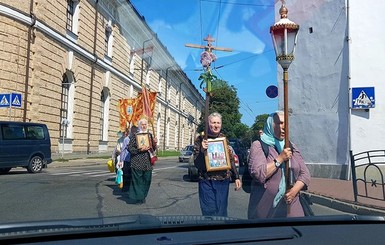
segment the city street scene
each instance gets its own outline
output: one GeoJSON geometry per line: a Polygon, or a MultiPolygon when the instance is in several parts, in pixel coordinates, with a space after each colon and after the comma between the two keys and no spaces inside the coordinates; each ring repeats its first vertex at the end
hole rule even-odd
{"type": "Polygon", "coordinates": [[[385,102],[382,98],[385,89],[379,57],[385,53],[385,28],[382,24],[384,3],[362,3],[346,0],[82,0],[40,0],[20,1],[0,0],[0,195],[0,242],[7,244],[31,243],[100,244],[108,243],[161,244],[231,244],[235,243],[324,244],[366,244],[368,240],[381,243],[385,225],[385,141],[380,138],[385,132],[385,102]]]}

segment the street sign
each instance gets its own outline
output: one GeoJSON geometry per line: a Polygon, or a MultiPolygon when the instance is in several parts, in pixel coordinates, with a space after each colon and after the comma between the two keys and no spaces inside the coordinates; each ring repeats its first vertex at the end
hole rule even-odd
{"type": "Polygon", "coordinates": [[[266,91],[266,95],[270,98],[276,98],[278,95],[278,88],[276,86],[272,85],[268,87],[267,87],[266,91]]]}
{"type": "Polygon", "coordinates": [[[22,97],[22,95],[18,93],[12,93],[11,96],[11,106],[14,107],[21,107],[22,97]]]}
{"type": "Polygon", "coordinates": [[[10,105],[11,98],[10,94],[0,94],[0,107],[8,107],[9,109],[10,105]]]}
{"type": "Polygon", "coordinates": [[[352,88],[352,109],[365,109],[374,108],[375,106],[375,98],[374,87],[355,87],[357,88],[352,88]]]}

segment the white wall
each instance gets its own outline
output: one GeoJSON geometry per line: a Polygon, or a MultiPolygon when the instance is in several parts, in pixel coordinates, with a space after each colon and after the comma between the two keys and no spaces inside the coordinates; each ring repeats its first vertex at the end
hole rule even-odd
{"type": "MultiPolygon", "coordinates": [[[[355,153],[363,151],[378,149],[385,149],[385,110],[384,105],[385,83],[383,73],[384,69],[381,61],[385,54],[385,27],[383,23],[383,9],[385,9],[385,1],[368,1],[328,0],[285,1],[289,11],[288,18],[300,25],[297,48],[295,59],[289,69],[289,102],[290,114],[289,119],[290,139],[300,148],[301,152],[313,175],[317,177],[340,178],[347,178],[350,161],[349,154],[350,149],[355,153]],[[351,100],[349,95],[351,87],[375,87],[376,107],[368,111],[362,110],[350,110],[351,100]],[[350,42],[347,41],[350,36],[350,42]]],[[[283,88],[282,81],[282,70],[279,66],[280,73],[278,77],[280,92],[283,88]]],[[[281,92],[279,107],[283,110],[283,92],[281,92]]],[[[276,5],[277,15],[281,5],[279,1],[276,5]]]]}
{"type": "MultiPolygon", "coordinates": [[[[289,69],[289,120],[290,138],[300,149],[303,156],[311,171],[313,176],[337,178],[345,178],[346,172],[346,167],[349,162],[348,120],[349,112],[349,102],[348,59],[348,51],[346,39],[347,31],[345,8],[345,0],[331,0],[327,1],[313,0],[305,1],[286,1],[286,5],[289,11],[288,18],[300,25],[297,48],[295,59],[289,69]]],[[[282,74],[278,74],[279,88],[282,91],[282,74]]],[[[283,91],[281,93],[279,107],[283,109],[283,91]]],[[[276,6],[279,11],[280,2],[276,6]]]]}
{"type": "Polygon", "coordinates": [[[385,104],[384,100],[385,88],[385,84],[384,73],[385,71],[383,59],[385,56],[385,32],[384,17],[385,1],[368,0],[364,2],[350,0],[350,21],[351,47],[351,87],[375,87],[375,108],[367,110],[352,110],[351,121],[351,129],[352,149],[354,153],[370,150],[385,149],[385,104]]]}

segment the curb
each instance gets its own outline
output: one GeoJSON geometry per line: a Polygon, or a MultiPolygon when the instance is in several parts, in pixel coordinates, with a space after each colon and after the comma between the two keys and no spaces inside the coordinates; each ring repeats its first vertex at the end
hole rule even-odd
{"type": "Polygon", "coordinates": [[[358,215],[368,215],[372,216],[374,215],[381,216],[385,216],[385,210],[383,210],[358,204],[352,203],[345,201],[327,197],[307,192],[302,193],[307,196],[311,202],[334,209],[344,212],[345,212],[358,215]]]}

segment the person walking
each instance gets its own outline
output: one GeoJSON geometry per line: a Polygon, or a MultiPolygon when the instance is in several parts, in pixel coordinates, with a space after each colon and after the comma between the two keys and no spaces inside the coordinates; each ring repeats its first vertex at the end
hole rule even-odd
{"type": "Polygon", "coordinates": [[[126,137],[124,138],[122,147],[120,155],[121,163],[122,161],[121,165],[123,165],[122,172],[123,170],[123,186],[122,191],[124,192],[128,192],[132,177],[131,166],[131,155],[128,149],[128,145],[130,140],[130,137],[137,131],[137,127],[133,126],[132,126],[130,130],[127,128],[125,132],[126,137]]]}
{"type": "Polygon", "coordinates": [[[305,215],[299,199],[300,191],[307,188],[310,183],[310,173],[297,146],[291,143],[291,147],[284,148],[285,129],[284,126],[284,114],[281,110],[269,115],[263,129],[263,133],[259,140],[253,142],[250,150],[249,167],[249,171],[252,178],[251,189],[248,210],[248,219],[266,218],[287,217],[300,217],[305,215]],[[293,185],[290,189],[286,190],[285,169],[284,163],[290,161],[290,167],[293,172],[294,180],[293,185]],[[268,153],[267,158],[263,148],[264,143],[268,149],[268,153]]]}
{"type": "MultiPolygon", "coordinates": [[[[227,216],[228,199],[230,180],[231,176],[233,176],[235,180],[235,190],[239,190],[241,187],[241,182],[234,162],[234,158],[230,149],[224,149],[229,152],[230,160],[230,168],[227,170],[221,170],[207,171],[205,160],[205,155],[207,154],[208,144],[208,140],[204,139],[204,132],[196,138],[194,145],[194,163],[198,170],[199,180],[198,184],[199,192],[199,199],[202,215],[215,216],[227,216]]],[[[225,137],[225,135],[221,133],[222,123],[222,118],[221,114],[214,112],[208,116],[208,139],[215,139],[221,137],[225,137]]],[[[229,143],[227,139],[227,146],[229,143]]]]}
{"type": "Polygon", "coordinates": [[[144,118],[139,120],[138,125],[138,131],[133,133],[129,141],[128,147],[131,157],[131,164],[132,178],[129,189],[129,203],[134,204],[141,204],[145,203],[150,187],[152,178],[152,173],[153,167],[150,160],[150,151],[155,151],[156,147],[156,141],[153,137],[151,133],[149,133],[147,128],[148,124],[148,120],[144,118]],[[148,144],[146,144],[145,139],[148,139],[148,144]]]}

